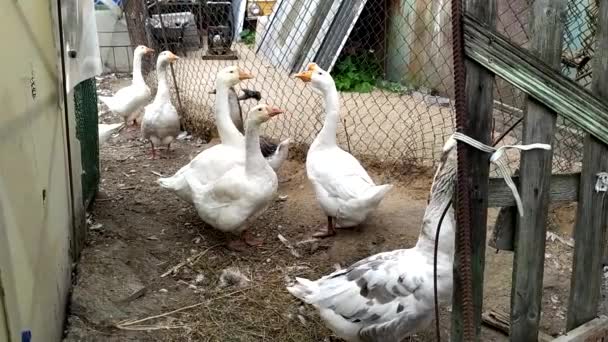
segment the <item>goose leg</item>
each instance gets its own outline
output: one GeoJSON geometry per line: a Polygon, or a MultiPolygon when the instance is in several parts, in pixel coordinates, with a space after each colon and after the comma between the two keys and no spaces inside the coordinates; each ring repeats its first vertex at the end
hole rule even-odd
{"type": "Polygon", "coordinates": [[[313,234],[313,237],[323,238],[332,236],[336,234],[335,225],[335,223],[333,217],[329,216],[328,217],[328,221],[326,229],[317,232],[313,234]]]}
{"type": "Polygon", "coordinates": [[[241,238],[247,245],[252,246],[259,246],[263,244],[263,242],[261,239],[257,239],[249,230],[250,229],[246,229],[241,233],[241,238]]]}
{"type": "Polygon", "coordinates": [[[151,157],[149,159],[153,160],[156,159],[156,153],[154,145],[152,141],[150,139],[151,149],[151,157]]]}
{"type": "Polygon", "coordinates": [[[247,246],[245,242],[241,239],[236,239],[228,242],[227,245],[228,249],[239,252],[242,252],[246,250],[247,246]]]}

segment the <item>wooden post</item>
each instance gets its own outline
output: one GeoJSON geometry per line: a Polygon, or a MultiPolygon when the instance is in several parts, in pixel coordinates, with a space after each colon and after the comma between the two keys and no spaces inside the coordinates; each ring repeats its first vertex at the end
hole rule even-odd
{"type": "MultiPolygon", "coordinates": [[[[487,220],[489,165],[488,154],[468,147],[468,158],[470,169],[468,183],[471,190],[469,211],[471,228],[471,245],[472,251],[471,260],[473,291],[473,298],[476,333],[476,340],[479,340],[483,299],[483,276],[484,270],[487,220]]],[[[465,63],[466,69],[466,108],[468,115],[468,128],[466,134],[485,144],[490,145],[493,108],[493,96],[494,74],[475,62],[467,59],[465,63]]],[[[459,294],[461,290],[458,271],[458,258],[455,258],[451,341],[463,341],[462,316],[463,305],[462,298],[459,294]]],[[[496,12],[496,0],[464,0],[464,10],[491,28],[495,28],[496,12]]]]}
{"type": "MultiPolygon", "coordinates": [[[[598,172],[608,172],[608,147],[587,133],[585,140],[583,163],[581,175],[576,224],[574,233],[575,243],[567,324],[567,329],[571,330],[595,318],[601,290],[603,245],[605,241],[606,217],[606,192],[599,192],[595,190],[598,172]]],[[[592,92],[601,99],[608,100],[608,64],[606,60],[608,56],[608,1],[600,1],[597,36],[598,43],[593,60],[593,75],[592,92]]]]}
{"type": "MultiPolygon", "coordinates": [[[[515,238],[515,248],[511,302],[511,341],[526,342],[538,341],[538,336],[541,308],[546,232],[546,220],[548,212],[553,151],[534,150],[522,152],[520,171],[520,194],[525,212],[523,217],[518,217],[515,238]]],[[[566,0],[536,0],[533,5],[531,30],[531,51],[553,68],[559,69],[561,58],[564,20],[567,7],[566,0]]],[[[545,106],[528,96],[526,112],[523,125],[523,144],[536,143],[552,143],[556,124],[556,114],[545,106]]]]}
{"type": "MultiPolygon", "coordinates": [[[[525,211],[523,217],[518,217],[515,235],[515,255],[513,261],[513,284],[511,296],[511,341],[524,342],[538,341],[538,324],[540,320],[545,252],[546,221],[549,208],[549,197],[553,151],[533,150],[522,152],[520,172],[520,194],[525,211]]],[[[532,39],[531,50],[549,65],[559,69],[561,59],[563,30],[563,20],[566,8],[566,0],[535,0],[532,12],[532,39]]],[[[556,114],[540,103],[528,97],[527,102],[527,111],[524,118],[523,140],[524,144],[537,143],[552,143],[555,130],[556,114]]]]}

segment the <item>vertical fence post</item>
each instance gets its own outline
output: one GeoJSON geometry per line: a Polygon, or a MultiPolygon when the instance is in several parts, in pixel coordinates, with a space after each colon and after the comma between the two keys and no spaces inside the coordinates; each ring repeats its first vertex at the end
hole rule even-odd
{"type": "MultiPolygon", "coordinates": [[[[567,329],[571,330],[595,318],[601,291],[603,246],[607,221],[606,214],[606,192],[599,192],[595,190],[598,172],[608,172],[608,147],[587,133],[585,138],[583,163],[581,177],[575,231],[574,230],[575,246],[567,323],[567,329]]],[[[608,64],[606,60],[608,56],[608,1],[600,1],[597,25],[597,45],[593,59],[593,73],[592,92],[603,100],[608,100],[608,64]]]]}
{"type": "MultiPolygon", "coordinates": [[[[488,154],[471,148],[466,147],[469,166],[465,183],[459,185],[470,191],[470,204],[468,208],[468,213],[470,220],[471,234],[470,238],[472,283],[473,317],[475,328],[475,340],[479,340],[483,297],[483,276],[485,260],[486,229],[487,221],[487,200],[489,172],[488,154]]],[[[466,85],[465,92],[468,120],[465,127],[458,127],[459,130],[485,144],[490,145],[493,107],[493,94],[494,74],[474,62],[466,60],[465,64],[466,68],[466,85]]],[[[451,341],[465,341],[463,313],[467,310],[467,305],[460,294],[463,290],[463,283],[459,269],[463,266],[456,256],[454,264],[454,280],[451,341]]],[[[496,17],[496,0],[463,0],[464,10],[489,27],[494,28],[496,17]]],[[[463,253],[462,246],[456,243],[456,255],[463,253]]],[[[457,206],[463,205],[456,202],[457,206]]],[[[457,66],[455,61],[455,71],[457,66]]]]}
{"type": "MultiPolygon", "coordinates": [[[[533,150],[522,152],[520,171],[520,194],[525,211],[523,217],[518,217],[515,238],[515,250],[513,270],[513,281],[511,299],[511,329],[510,340],[520,342],[536,342],[538,338],[538,331],[541,312],[542,291],[546,234],[546,221],[548,213],[553,151],[533,150]]],[[[563,0],[536,0],[533,5],[531,31],[531,51],[549,65],[559,70],[561,59],[564,21],[567,2],[563,0]]],[[[527,109],[523,123],[523,143],[545,143],[552,144],[556,123],[556,114],[542,104],[529,97],[526,101],[527,109]]]]}

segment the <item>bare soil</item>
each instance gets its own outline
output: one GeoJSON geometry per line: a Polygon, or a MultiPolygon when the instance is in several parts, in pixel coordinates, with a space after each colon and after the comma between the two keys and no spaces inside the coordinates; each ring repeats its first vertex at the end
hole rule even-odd
{"type": "MultiPolygon", "coordinates": [[[[279,199],[250,227],[265,243],[240,254],[224,248],[225,236],[208,227],[200,220],[192,207],[156,184],[157,174],[170,175],[209,145],[200,139],[179,140],[161,160],[148,160],[150,146],[139,139],[139,133],[123,130],[100,149],[102,177],[99,196],[91,209],[87,242],[76,270],[65,341],[299,341],[337,341],[318,319],[315,311],[303,306],[285,290],[285,279],[295,275],[314,279],[333,270],[337,263],[343,267],[371,254],[393,249],[413,246],[417,238],[430,185],[430,177],[418,174],[416,178],[405,181],[372,169],[372,177],[379,181],[388,181],[396,185],[369,221],[358,229],[341,231],[335,237],[300,248],[301,257],[295,257],[277,237],[280,233],[292,243],[308,239],[325,221],[307,179],[302,161],[298,159],[288,161],[279,174],[279,199]],[[230,267],[238,269],[251,280],[244,286],[221,286],[219,278],[223,270],[230,267]]],[[[554,336],[564,332],[571,264],[572,248],[557,240],[547,240],[542,325],[543,331],[554,336]]],[[[509,312],[512,270],[512,253],[494,251],[488,246],[486,263],[484,309],[509,312]]],[[[447,341],[450,322],[448,308],[442,308],[442,338],[447,341]]],[[[507,341],[503,334],[483,328],[483,341],[507,341]]],[[[408,340],[413,341],[434,341],[434,331],[430,328],[408,340]]],[[[99,122],[120,122],[120,118],[106,113],[99,122]]],[[[566,212],[557,222],[572,223],[566,212]]],[[[566,239],[567,229],[559,228],[554,231],[566,239]]],[[[125,82],[120,80],[105,81],[113,86],[125,82]]]]}

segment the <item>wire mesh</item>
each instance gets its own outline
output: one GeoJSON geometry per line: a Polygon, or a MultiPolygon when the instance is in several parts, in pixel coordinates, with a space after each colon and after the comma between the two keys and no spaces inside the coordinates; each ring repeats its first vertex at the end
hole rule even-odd
{"type": "Polygon", "coordinates": [[[75,86],[74,94],[76,127],[76,137],[80,141],[81,149],[81,157],[82,173],[81,178],[84,203],[86,207],[96,195],[100,177],[99,162],[98,133],[98,109],[97,104],[96,81],[94,77],[81,82],[75,86]]]}
{"type": "MultiPolygon", "coordinates": [[[[206,138],[214,132],[213,108],[214,96],[208,93],[214,89],[215,74],[226,65],[238,65],[255,74],[255,79],[244,82],[239,87],[260,91],[263,101],[283,107],[289,114],[266,125],[264,134],[277,139],[290,137],[304,148],[313,141],[323,122],[323,101],[304,84],[290,76],[311,61],[330,71],[341,94],[341,120],[338,131],[338,143],[360,158],[406,174],[415,167],[433,166],[438,157],[444,140],[454,130],[452,62],[451,49],[450,5],[448,0],[354,0],[200,1],[172,0],[162,1],[127,0],[123,2],[132,45],[145,44],[158,50],[170,49],[182,58],[174,64],[173,79],[174,103],[181,114],[184,128],[206,138]]],[[[577,1],[570,0],[564,39],[563,72],[588,87],[590,79],[590,64],[584,60],[593,54],[593,41],[597,4],[594,0],[577,1]]],[[[497,0],[498,31],[526,49],[529,39],[529,22],[532,0],[497,0]]],[[[524,115],[525,95],[498,77],[495,88],[494,134],[499,135],[524,115]]],[[[582,133],[571,124],[560,119],[553,166],[556,172],[571,172],[580,167],[582,133]]],[[[144,72],[152,90],[157,85],[152,60],[144,63],[144,72]]],[[[521,126],[509,133],[504,143],[521,142],[521,126]]],[[[245,113],[256,100],[248,100],[241,103],[245,113]]]]}

